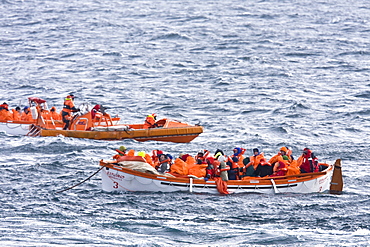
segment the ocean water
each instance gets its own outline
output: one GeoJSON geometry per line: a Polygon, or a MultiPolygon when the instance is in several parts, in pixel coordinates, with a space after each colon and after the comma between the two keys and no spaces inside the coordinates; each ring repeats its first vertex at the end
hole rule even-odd
{"type": "Polygon", "coordinates": [[[112,115],[118,114],[125,123],[142,123],[147,115],[154,112],[163,117],[204,126],[204,133],[190,143],[181,144],[152,142],[87,140],[58,137],[38,138],[0,134],[0,246],[366,246],[370,245],[369,175],[370,99],[370,4],[365,0],[348,1],[226,0],[222,1],[134,0],[37,1],[33,0],[2,0],[0,4],[0,103],[7,102],[11,108],[27,105],[27,97],[41,97],[60,110],[65,96],[72,91],[77,96],[76,103],[104,104],[112,115]],[[254,194],[220,196],[184,193],[109,193],[102,191],[99,175],[68,191],[55,193],[82,181],[99,169],[99,160],[111,158],[120,145],[140,151],[163,150],[176,157],[181,153],[195,154],[201,149],[215,150],[220,148],[230,155],[234,147],[246,147],[248,156],[256,146],[269,158],[276,154],[281,146],[290,146],[297,158],[303,148],[310,147],[322,162],[332,163],[337,159],[342,159],[344,182],[343,195],[313,194],[258,195],[254,194]]]}

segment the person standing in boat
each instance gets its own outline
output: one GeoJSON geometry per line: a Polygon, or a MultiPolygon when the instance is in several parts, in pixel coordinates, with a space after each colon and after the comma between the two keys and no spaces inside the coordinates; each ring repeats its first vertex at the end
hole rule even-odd
{"type": "Polygon", "coordinates": [[[69,129],[69,127],[71,120],[71,113],[73,112],[77,112],[80,110],[76,108],[74,104],[74,98],[75,98],[73,94],[70,94],[65,98],[62,113],[62,119],[65,125],[64,124],[63,130],[65,130],[69,129]]]}
{"type": "Polygon", "coordinates": [[[151,114],[147,116],[143,126],[143,129],[146,129],[158,127],[156,123],[157,116],[154,112],[153,114],[151,114]]]}

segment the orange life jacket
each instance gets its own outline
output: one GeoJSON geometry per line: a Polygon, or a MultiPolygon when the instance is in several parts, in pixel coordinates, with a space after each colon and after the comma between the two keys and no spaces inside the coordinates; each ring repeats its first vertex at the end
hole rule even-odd
{"type": "Polygon", "coordinates": [[[27,113],[23,111],[21,115],[21,120],[24,121],[33,121],[32,115],[30,111],[27,112],[29,113],[27,113]]]}
{"type": "Polygon", "coordinates": [[[0,119],[3,120],[13,120],[13,116],[12,112],[9,111],[5,109],[1,109],[3,110],[0,110],[0,119]]]}
{"type": "Polygon", "coordinates": [[[72,99],[73,98],[68,98],[65,98],[65,99],[62,112],[64,112],[68,114],[69,115],[70,115],[72,111],[73,112],[77,111],[77,110],[72,99]]]}
{"type": "Polygon", "coordinates": [[[53,120],[62,120],[62,118],[61,114],[57,112],[55,107],[52,107],[50,110],[50,115],[53,120]]]}
{"type": "Polygon", "coordinates": [[[12,109],[13,115],[13,120],[16,121],[20,121],[21,119],[21,113],[18,111],[14,109],[12,109]]]}
{"type": "Polygon", "coordinates": [[[146,118],[145,122],[143,126],[143,129],[147,129],[155,127],[155,120],[153,115],[148,115],[146,118]]]}
{"type": "Polygon", "coordinates": [[[255,171],[260,163],[261,159],[264,159],[264,153],[262,152],[256,156],[252,155],[254,156],[250,156],[250,161],[246,166],[250,167],[248,166],[253,165],[254,169],[255,169],[255,171]]]}

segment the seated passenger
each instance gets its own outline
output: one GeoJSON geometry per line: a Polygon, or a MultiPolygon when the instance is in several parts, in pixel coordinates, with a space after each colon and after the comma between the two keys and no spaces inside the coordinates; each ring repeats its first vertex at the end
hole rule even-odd
{"type": "Polygon", "coordinates": [[[206,171],[206,175],[204,179],[206,181],[210,180],[208,179],[213,179],[215,176],[215,172],[214,161],[215,161],[213,157],[207,157],[206,160],[208,167],[207,165],[206,171]]]}
{"type": "Polygon", "coordinates": [[[195,159],[197,164],[207,164],[206,159],[208,157],[209,151],[207,150],[200,150],[194,158],[195,159]]]}
{"type": "Polygon", "coordinates": [[[159,162],[157,167],[156,168],[158,172],[162,173],[169,172],[171,167],[171,159],[165,154],[160,154],[159,157],[159,162]]]}
{"type": "Polygon", "coordinates": [[[214,158],[220,162],[222,161],[226,161],[227,158],[222,150],[218,149],[215,151],[214,158]]]}
{"type": "Polygon", "coordinates": [[[0,120],[13,120],[13,116],[12,112],[10,112],[8,108],[8,104],[5,102],[1,105],[0,106],[0,120]]]}
{"type": "Polygon", "coordinates": [[[29,122],[33,121],[32,115],[30,111],[30,108],[27,106],[25,106],[21,115],[21,120],[24,121],[31,121],[29,122]]]}
{"type": "MultiPolygon", "coordinates": [[[[266,159],[264,157],[264,153],[259,151],[259,149],[258,148],[254,148],[253,151],[253,155],[249,157],[249,161],[245,166],[243,170],[245,176],[252,176],[254,171],[256,170],[262,159],[266,159]]],[[[243,163],[245,163],[246,159],[245,160],[244,158],[243,163]]]]}
{"type": "Polygon", "coordinates": [[[12,109],[13,115],[13,120],[16,121],[20,121],[21,119],[21,110],[19,106],[18,106],[14,109],[12,109]]]}
{"type": "Polygon", "coordinates": [[[62,119],[61,113],[60,115],[58,112],[57,112],[55,107],[52,107],[50,110],[50,115],[53,120],[57,120],[61,121],[62,119]]]}
{"type": "Polygon", "coordinates": [[[147,116],[143,126],[143,129],[146,129],[158,127],[156,123],[157,116],[154,112],[153,114],[147,116]]]}
{"type": "Polygon", "coordinates": [[[49,111],[44,109],[41,109],[41,115],[44,120],[51,120],[51,115],[49,111]]]}
{"type": "Polygon", "coordinates": [[[303,151],[302,155],[298,158],[297,162],[299,165],[301,172],[302,173],[319,172],[320,169],[317,157],[313,154],[311,150],[307,148],[306,147],[303,151]]]}
{"type": "Polygon", "coordinates": [[[279,161],[283,161],[283,157],[285,154],[288,158],[289,163],[293,161],[294,158],[293,157],[291,154],[291,152],[288,148],[284,146],[285,147],[281,147],[279,152],[269,160],[269,163],[273,165],[277,162],[279,161]]]}
{"type": "Polygon", "coordinates": [[[285,163],[281,161],[279,161],[276,166],[276,171],[271,175],[269,176],[271,177],[280,176],[284,176],[286,175],[288,170],[285,163]]]}
{"type": "Polygon", "coordinates": [[[265,161],[265,159],[261,159],[260,162],[260,163],[257,167],[257,168],[254,172],[253,176],[263,177],[274,174],[273,173],[273,169],[272,165],[268,162],[265,161]]]}
{"type": "Polygon", "coordinates": [[[116,151],[119,153],[115,155],[114,154],[113,159],[118,160],[120,157],[125,156],[126,156],[126,152],[127,148],[124,146],[120,146],[118,150],[117,148],[116,151]]]}
{"type": "Polygon", "coordinates": [[[228,176],[229,180],[237,180],[241,178],[242,174],[241,169],[239,169],[244,167],[243,161],[244,159],[243,153],[244,155],[245,149],[237,147],[233,149],[233,155],[229,156],[226,163],[230,168],[230,169],[228,172],[228,176]]]}
{"type": "Polygon", "coordinates": [[[238,165],[239,167],[243,167],[244,166],[243,163],[244,158],[243,154],[245,153],[246,149],[238,147],[235,147],[233,150],[233,155],[230,157],[236,157],[238,160],[238,165]]]}

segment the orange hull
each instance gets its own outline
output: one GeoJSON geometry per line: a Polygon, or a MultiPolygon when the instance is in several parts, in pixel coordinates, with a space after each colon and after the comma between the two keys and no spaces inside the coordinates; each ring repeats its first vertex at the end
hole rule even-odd
{"type": "Polygon", "coordinates": [[[163,128],[141,129],[129,129],[120,131],[118,130],[96,131],[96,130],[91,131],[83,130],[69,130],[47,129],[40,129],[39,136],[56,136],[61,135],[66,137],[81,138],[101,140],[114,140],[133,139],[141,142],[148,141],[160,141],[165,142],[186,143],[190,142],[198,136],[203,132],[203,127],[199,126],[191,126],[189,125],[185,127],[163,128]]]}

